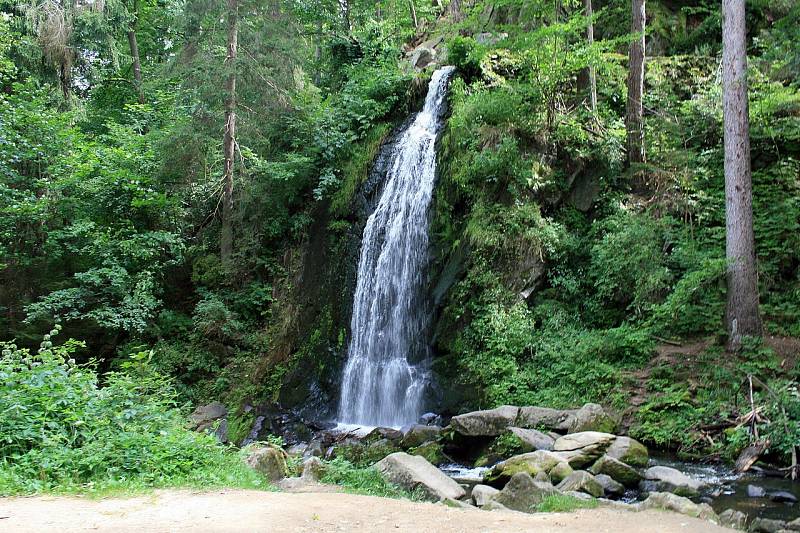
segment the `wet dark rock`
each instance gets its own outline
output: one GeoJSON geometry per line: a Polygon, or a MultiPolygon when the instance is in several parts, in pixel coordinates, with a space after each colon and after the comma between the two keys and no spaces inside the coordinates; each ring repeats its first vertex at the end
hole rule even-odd
{"type": "Polygon", "coordinates": [[[772,501],[784,503],[797,503],[798,499],[795,495],[790,492],[786,491],[771,491],[766,494],[772,501]]]}
{"type": "Polygon", "coordinates": [[[762,487],[750,484],[749,484],[746,489],[748,497],[755,498],[761,498],[766,496],[766,490],[762,487]]]}
{"type": "Polygon", "coordinates": [[[776,533],[782,530],[786,529],[787,523],[781,520],[762,518],[759,517],[754,519],[750,526],[749,531],[753,533],[776,533]]]}
{"type": "Polygon", "coordinates": [[[442,425],[442,417],[434,413],[425,413],[419,418],[419,423],[423,425],[440,426],[442,425]]]}

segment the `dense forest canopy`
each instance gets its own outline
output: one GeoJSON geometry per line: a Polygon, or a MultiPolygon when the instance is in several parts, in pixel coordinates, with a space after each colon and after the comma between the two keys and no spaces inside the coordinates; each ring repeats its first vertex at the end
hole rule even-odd
{"type": "Polygon", "coordinates": [[[722,5],[716,0],[549,0],[72,0],[0,0],[0,332],[11,369],[22,372],[22,350],[45,350],[48,365],[95,363],[80,387],[83,392],[105,384],[127,398],[136,396],[138,386],[157,390],[168,375],[177,393],[148,403],[153,414],[163,405],[223,401],[230,411],[230,440],[238,443],[250,432],[258,405],[279,405],[311,417],[335,414],[338,377],[346,356],[355,266],[372,166],[383,142],[421,105],[433,65],[454,65],[458,71],[450,87],[450,115],[438,146],[438,178],[432,206],[430,293],[436,308],[431,340],[436,384],[429,402],[445,415],[504,404],[575,407],[592,400],[618,410],[633,435],[644,442],[689,453],[732,458],[753,440],[752,427],[761,424],[775,462],[788,465],[800,439],[800,397],[797,389],[800,325],[800,6],[794,0],[747,1],[746,41],[756,300],[764,335],[746,335],[731,352],[726,321],[726,233],[722,5]],[[763,408],[761,419],[741,424],[753,401],[763,408]],[[143,385],[132,382],[122,368],[142,373],[143,385]]]}

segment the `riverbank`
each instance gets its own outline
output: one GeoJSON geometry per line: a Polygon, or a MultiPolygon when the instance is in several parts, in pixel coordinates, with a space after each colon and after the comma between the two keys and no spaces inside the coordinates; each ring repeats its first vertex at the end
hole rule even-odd
{"type": "Polygon", "coordinates": [[[476,509],[453,509],[444,505],[332,492],[282,493],[236,490],[200,492],[166,490],[129,498],[108,498],[97,500],[78,497],[45,496],[0,499],[0,530],[11,533],[54,531],[65,532],[93,531],[121,533],[146,531],[219,532],[330,532],[352,531],[373,532],[393,531],[398,532],[504,532],[519,531],[591,533],[612,530],[616,533],[653,532],[710,533],[732,531],[709,522],[669,512],[653,510],[634,512],[605,508],[579,510],[571,513],[541,513],[532,515],[508,511],[483,511],[476,509]]]}

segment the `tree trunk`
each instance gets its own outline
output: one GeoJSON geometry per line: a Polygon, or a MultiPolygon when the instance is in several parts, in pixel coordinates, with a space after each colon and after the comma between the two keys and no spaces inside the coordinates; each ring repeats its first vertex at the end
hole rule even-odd
{"type": "Polygon", "coordinates": [[[723,94],[726,212],[726,256],[728,260],[726,322],[728,333],[728,347],[736,351],[741,348],[742,336],[759,336],[763,333],[759,312],[759,299],[753,223],[748,104],[745,15],[745,0],[723,0],[722,6],[723,22],[723,94]]]}
{"type": "Polygon", "coordinates": [[[345,31],[348,36],[352,33],[352,25],[350,15],[350,9],[349,0],[338,0],[339,4],[340,12],[342,19],[343,24],[345,31]]]}
{"type": "Polygon", "coordinates": [[[628,164],[645,163],[644,131],[643,118],[643,105],[645,46],[645,0],[632,0],[632,32],[636,37],[631,43],[629,51],[629,64],[628,91],[626,111],[627,147],[628,164]]]}
{"type": "Polygon", "coordinates": [[[225,84],[225,121],[223,142],[224,162],[223,194],[222,203],[222,225],[220,241],[221,258],[223,262],[229,262],[232,253],[233,243],[233,231],[232,218],[234,206],[233,199],[233,177],[236,140],[236,76],[237,71],[236,62],[238,43],[238,0],[227,0],[228,11],[227,15],[228,27],[227,52],[225,63],[228,72],[225,84]]]}
{"type": "Polygon", "coordinates": [[[415,30],[419,28],[418,22],[414,0],[407,0],[409,1],[409,5],[412,23],[413,23],[415,30]]]}
{"type": "MultiPolygon", "coordinates": [[[[591,63],[588,67],[588,71],[590,95],[590,105],[592,113],[596,112],[597,104],[596,71],[595,66],[591,63]]],[[[586,33],[588,46],[592,46],[594,41],[594,33],[592,17],[593,15],[592,0],[585,0],[585,14],[588,18],[587,29],[586,33]]]]}
{"type": "Polygon", "coordinates": [[[139,9],[139,0],[133,0],[133,17],[131,21],[127,32],[127,36],[132,59],[133,66],[134,83],[137,93],[139,103],[144,105],[145,101],[142,85],[142,81],[141,66],[136,33],[138,23],[139,9]]]}

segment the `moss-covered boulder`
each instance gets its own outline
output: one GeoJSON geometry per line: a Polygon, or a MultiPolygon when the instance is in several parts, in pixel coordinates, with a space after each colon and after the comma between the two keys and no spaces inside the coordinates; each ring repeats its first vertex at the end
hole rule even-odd
{"type": "Polygon", "coordinates": [[[439,442],[430,441],[408,450],[411,455],[415,455],[423,457],[431,463],[437,466],[447,462],[447,458],[443,451],[443,447],[439,442]]]}
{"type": "Polygon", "coordinates": [[[517,472],[506,485],[493,499],[493,501],[513,510],[529,513],[535,512],[536,506],[542,502],[546,497],[559,492],[551,485],[546,483],[536,482],[527,472],[517,472]]]}
{"type": "Polygon", "coordinates": [[[624,436],[618,436],[606,451],[606,455],[634,467],[646,467],[649,461],[649,456],[647,448],[638,441],[630,437],[624,436]]]}
{"type": "Polygon", "coordinates": [[[593,464],[589,471],[593,474],[606,474],[614,480],[628,487],[635,487],[641,481],[642,477],[637,471],[630,466],[605,454],[593,464]]]}
{"type": "Polygon", "coordinates": [[[543,450],[538,450],[533,452],[517,455],[499,463],[485,475],[484,480],[490,485],[501,486],[507,482],[517,473],[524,472],[533,478],[541,473],[547,474],[553,482],[557,483],[572,473],[572,469],[564,458],[552,452],[543,450]]]}
{"type": "Polygon", "coordinates": [[[288,471],[287,466],[285,453],[279,449],[267,446],[266,447],[254,446],[249,449],[245,458],[245,463],[250,467],[266,477],[269,481],[274,482],[278,481],[286,477],[288,471]]]}
{"type": "Polygon", "coordinates": [[[557,485],[557,489],[563,492],[581,492],[596,498],[602,497],[604,494],[603,486],[596,480],[593,475],[585,471],[575,471],[557,485]]]}

